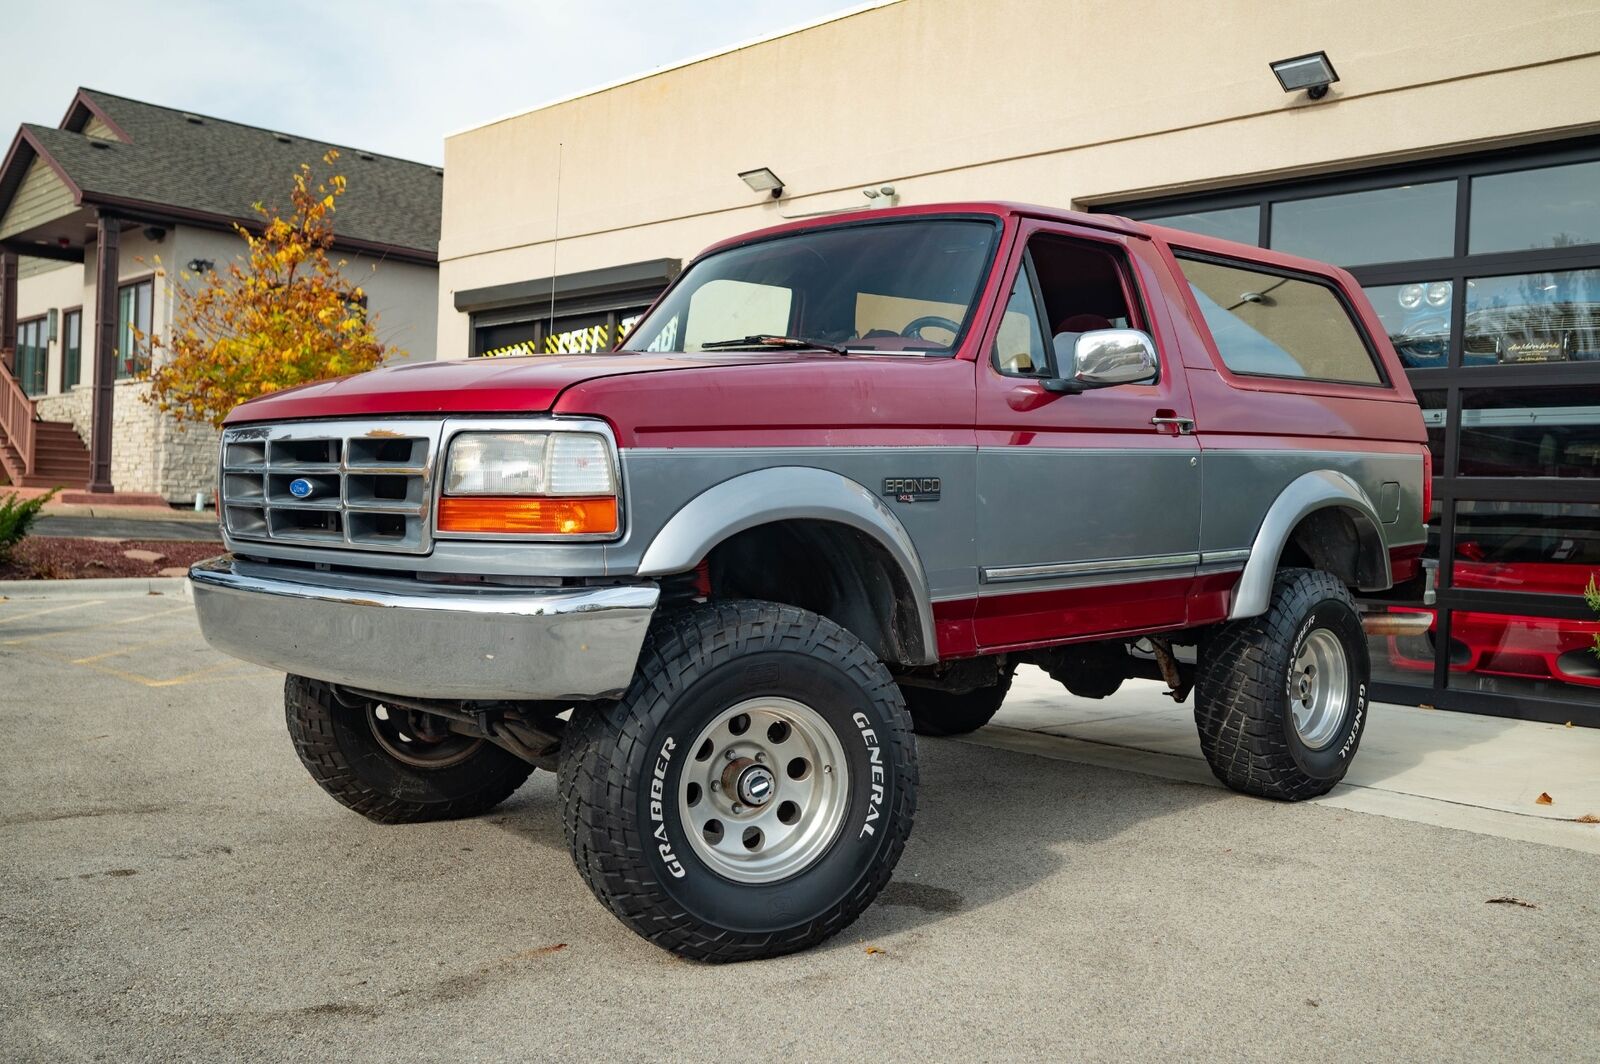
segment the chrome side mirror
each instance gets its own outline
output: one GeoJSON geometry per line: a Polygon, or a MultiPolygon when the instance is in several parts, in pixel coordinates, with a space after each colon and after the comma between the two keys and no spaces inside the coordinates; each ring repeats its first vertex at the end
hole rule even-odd
{"type": "Polygon", "coordinates": [[[1086,332],[1077,336],[1073,350],[1072,377],[1045,381],[1044,386],[1048,391],[1069,393],[1124,384],[1153,382],[1158,376],[1158,362],[1153,339],[1144,331],[1129,329],[1105,329],[1086,332]]]}

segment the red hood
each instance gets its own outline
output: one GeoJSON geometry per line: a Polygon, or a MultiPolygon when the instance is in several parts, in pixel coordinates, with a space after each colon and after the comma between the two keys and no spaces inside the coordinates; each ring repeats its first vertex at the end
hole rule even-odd
{"type": "Polygon", "coordinates": [[[561,392],[573,385],[600,377],[737,365],[753,365],[818,357],[788,352],[766,353],[731,352],[717,355],[602,354],[561,357],[509,357],[417,363],[375,370],[364,374],[308,384],[272,393],[236,407],[226,419],[229,424],[336,416],[405,415],[538,412],[550,409],[561,392]]]}

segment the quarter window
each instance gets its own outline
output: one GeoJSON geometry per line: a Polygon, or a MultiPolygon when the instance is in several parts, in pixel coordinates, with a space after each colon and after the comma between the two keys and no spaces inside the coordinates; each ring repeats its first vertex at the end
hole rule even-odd
{"type": "Polygon", "coordinates": [[[1289,276],[1253,270],[1209,260],[1185,258],[1179,261],[1225,366],[1234,373],[1370,385],[1384,383],[1378,367],[1349,312],[1331,286],[1289,276]]]}

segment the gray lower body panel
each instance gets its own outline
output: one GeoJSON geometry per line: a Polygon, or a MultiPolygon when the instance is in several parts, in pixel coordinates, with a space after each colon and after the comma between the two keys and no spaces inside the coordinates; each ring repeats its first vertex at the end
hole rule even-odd
{"type": "Polygon", "coordinates": [[[388,694],[450,699],[583,700],[616,697],[628,686],[660,592],[654,584],[583,588],[468,590],[422,588],[404,593],[296,582],[292,578],[240,572],[230,555],[191,568],[192,591],[203,634],[216,649],[265,667],[388,694]]]}

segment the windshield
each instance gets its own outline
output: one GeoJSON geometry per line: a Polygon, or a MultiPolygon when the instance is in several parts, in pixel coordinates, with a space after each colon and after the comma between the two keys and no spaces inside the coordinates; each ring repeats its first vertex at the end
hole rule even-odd
{"type": "Polygon", "coordinates": [[[949,355],[964,332],[993,251],[998,224],[979,220],[934,219],[884,222],[801,232],[715,253],[694,264],[656,308],[633,330],[622,350],[672,353],[764,347],[760,338],[793,338],[784,346],[801,346],[799,339],[854,351],[949,355]]]}

